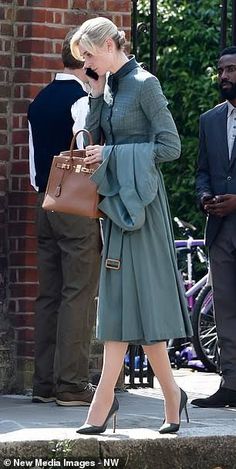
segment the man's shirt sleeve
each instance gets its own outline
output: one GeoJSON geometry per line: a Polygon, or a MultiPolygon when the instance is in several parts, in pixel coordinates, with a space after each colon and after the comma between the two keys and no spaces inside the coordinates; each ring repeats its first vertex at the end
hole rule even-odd
{"type": "MultiPolygon", "coordinates": [[[[73,130],[74,135],[78,130],[83,129],[84,129],[85,125],[85,121],[89,108],[88,96],[84,96],[76,101],[72,106],[71,111],[72,117],[74,121],[73,130]]],[[[84,147],[83,144],[83,133],[81,133],[76,137],[77,145],[78,149],[82,149],[84,147]]]]}

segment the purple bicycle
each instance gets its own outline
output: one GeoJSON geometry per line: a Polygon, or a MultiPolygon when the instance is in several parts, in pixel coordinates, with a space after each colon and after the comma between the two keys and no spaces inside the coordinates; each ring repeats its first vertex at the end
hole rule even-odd
{"type": "Polygon", "coordinates": [[[169,353],[171,361],[183,358],[189,360],[188,354],[182,351],[187,347],[193,345],[195,353],[197,359],[199,359],[207,370],[215,372],[218,370],[219,361],[218,342],[214,317],[212,292],[210,274],[208,266],[207,256],[204,250],[204,239],[194,239],[192,235],[196,229],[194,226],[176,217],[173,219],[177,224],[182,234],[186,239],[175,240],[177,255],[179,269],[182,275],[189,312],[191,317],[194,335],[191,340],[182,340],[172,341],[168,344],[169,348],[169,353]],[[199,263],[205,266],[205,271],[203,276],[197,281],[195,281],[196,275],[194,271],[194,266],[199,263]]]}

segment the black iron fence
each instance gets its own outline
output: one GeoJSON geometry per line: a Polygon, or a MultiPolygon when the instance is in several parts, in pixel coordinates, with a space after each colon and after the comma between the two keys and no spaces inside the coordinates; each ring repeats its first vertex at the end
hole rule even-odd
{"type": "MultiPolygon", "coordinates": [[[[150,0],[150,23],[139,22],[138,15],[138,0],[131,0],[132,4],[132,34],[131,32],[132,39],[132,51],[137,57],[137,53],[140,36],[143,33],[149,34],[150,46],[150,55],[148,67],[151,73],[156,74],[157,70],[157,47],[158,43],[157,16],[157,8],[158,0],[150,0]]],[[[224,49],[227,44],[228,20],[229,12],[232,19],[230,26],[231,30],[231,41],[232,45],[236,45],[236,0],[222,0],[219,5],[220,11],[215,13],[220,15],[219,16],[221,22],[220,27],[220,33],[219,44],[220,50],[224,49]]]]}

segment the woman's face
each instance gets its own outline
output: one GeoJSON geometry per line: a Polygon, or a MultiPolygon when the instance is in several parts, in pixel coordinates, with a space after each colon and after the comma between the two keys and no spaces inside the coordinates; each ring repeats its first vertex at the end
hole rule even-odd
{"type": "Polygon", "coordinates": [[[104,75],[109,71],[110,57],[111,54],[109,54],[107,45],[106,43],[101,47],[97,47],[93,53],[92,53],[80,44],[79,43],[79,47],[80,55],[83,57],[84,61],[84,68],[90,68],[93,70],[100,76],[104,75]]]}

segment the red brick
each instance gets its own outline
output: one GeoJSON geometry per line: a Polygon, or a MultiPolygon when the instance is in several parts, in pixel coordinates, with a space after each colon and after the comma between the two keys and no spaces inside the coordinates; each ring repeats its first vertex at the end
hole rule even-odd
{"type": "Polygon", "coordinates": [[[51,53],[53,52],[52,47],[52,43],[47,40],[43,40],[35,39],[37,40],[29,39],[23,39],[25,40],[20,40],[16,42],[16,53],[31,53],[42,54],[51,53]]]}
{"type": "Polygon", "coordinates": [[[27,267],[27,269],[20,269],[18,272],[18,276],[19,282],[25,283],[29,282],[30,283],[37,283],[38,281],[38,276],[37,269],[34,269],[27,267]]]}
{"type": "Polygon", "coordinates": [[[23,64],[23,58],[22,56],[18,56],[14,58],[15,63],[14,64],[15,68],[22,68],[23,64]]]}
{"type": "Polygon", "coordinates": [[[12,222],[17,223],[18,221],[18,209],[16,208],[12,208],[9,210],[8,219],[9,217],[9,222],[12,222]]]}
{"type": "Polygon", "coordinates": [[[1,178],[0,179],[0,192],[3,193],[1,192],[6,192],[8,187],[8,181],[4,178],[5,179],[1,178]]]}
{"type": "Polygon", "coordinates": [[[35,318],[34,314],[30,313],[32,314],[15,314],[10,316],[12,316],[12,320],[11,321],[14,327],[32,327],[34,326],[35,318]]]}
{"type": "MultiPolygon", "coordinates": [[[[23,146],[21,146],[20,151],[20,159],[23,160],[27,160],[28,162],[29,150],[28,146],[28,142],[27,140],[27,145],[23,146]]],[[[28,133],[28,128],[27,131],[28,133]]]]}
{"type": "Polygon", "coordinates": [[[35,304],[35,300],[29,299],[20,299],[19,302],[19,309],[18,307],[19,312],[26,312],[26,313],[30,312],[34,312],[35,304]]]}
{"type": "Polygon", "coordinates": [[[14,146],[13,151],[13,159],[16,160],[20,159],[20,146],[14,146]]]}
{"type": "Polygon", "coordinates": [[[18,209],[19,211],[19,221],[35,221],[35,209],[33,208],[29,208],[29,207],[27,208],[22,208],[18,209]]]}
{"type": "Polygon", "coordinates": [[[73,9],[81,10],[82,9],[87,9],[87,0],[74,0],[72,8],[73,9]]]}
{"type": "Polygon", "coordinates": [[[13,36],[13,25],[7,23],[3,23],[0,25],[0,29],[1,35],[9,36],[13,36]]]}
{"type": "Polygon", "coordinates": [[[18,342],[17,345],[17,354],[18,358],[25,357],[23,358],[30,357],[28,358],[33,358],[34,354],[34,344],[30,342],[27,343],[23,342],[18,342]]]}
{"type": "MultiPolygon", "coordinates": [[[[18,241],[18,250],[21,251],[29,251],[36,252],[37,248],[37,242],[36,238],[19,238],[18,241]]],[[[35,211],[35,218],[36,216],[36,209],[35,211]]],[[[16,250],[15,248],[14,250],[16,250]]]]}
{"type": "Polygon", "coordinates": [[[42,88],[42,86],[40,85],[23,85],[23,98],[29,98],[34,99],[34,98],[39,92],[42,88]]]}
{"type": "MultiPolygon", "coordinates": [[[[28,131],[18,130],[14,130],[12,133],[12,140],[13,144],[24,144],[28,142],[28,131]]],[[[25,174],[24,172],[20,174],[25,174]]]]}
{"type": "Polygon", "coordinates": [[[9,303],[9,311],[10,313],[14,313],[18,311],[18,301],[12,300],[10,300],[9,303]]]}
{"type": "Polygon", "coordinates": [[[9,98],[11,94],[11,89],[9,85],[0,85],[0,97],[5,98],[9,98]]]}
{"type": "MultiPolygon", "coordinates": [[[[6,177],[7,173],[7,164],[4,162],[0,161],[0,176],[5,177],[6,177]]],[[[0,157],[1,159],[1,155],[0,153],[0,157]]]]}
{"type": "Polygon", "coordinates": [[[68,11],[66,11],[64,15],[64,24],[67,25],[72,25],[74,28],[74,26],[82,24],[84,21],[88,19],[88,15],[87,12],[78,14],[76,11],[70,10],[68,11]]]}
{"type": "Polygon", "coordinates": [[[59,57],[50,56],[52,57],[34,56],[26,56],[25,61],[25,68],[40,69],[53,70],[57,70],[61,69],[62,65],[61,60],[59,57]]]}
{"type": "Polygon", "coordinates": [[[7,114],[8,108],[8,100],[4,100],[4,102],[2,99],[2,103],[0,100],[0,113],[5,114],[7,114]]]}
{"type": "Polygon", "coordinates": [[[37,285],[33,284],[10,284],[10,293],[12,298],[24,298],[26,297],[31,298],[35,298],[37,293],[37,285]]]}
{"type": "Polygon", "coordinates": [[[1,67],[4,68],[10,68],[11,64],[11,56],[9,55],[5,55],[1,54],[1,67]]]}
{"type": "Polygon", "coordinates": [[[21,98],[21,91],[22,87],[20,86],[15,86],[14,89],[14,98],[21,98]]]}
{"type": "Polygon", "coordinates": [[[65,27],[60,22],[60,27],[56,27],[54,23],[53,24],[41,25],[40,24],[36,25],[35,24],[26,26],[25,35],[26,38],[30,38],[34,37],[37,38],[58,39],[64,40],[66,33],[71,29],[67,27],[65,27]]]}
{"type": "Polygon", "coordinates": [[[40,22],[44,23],[45,21],[46,14],[46,10],[44,9],[41,10],[32,8],[18,8],[16,12],[16,22],[21,22],[25,23],[29,22],[32,23],[37,22],[41,23],[40,22]]]}
{"type": "Polygon", "coordinates": [[[9,258],[11,267],[12,266],[17,266],[21,267],[25,266],[29,267],[30,266],[35,266],[36,264],[36,257],[35,253],[22,253],[16,252],[14,253],[10,253],[9,258]]]}
{"type": "Polygon", "coordinates": [[[21,328],[15,328],[15,330],[16,336],[18,341],[22,341],[33,342],[34,340],[34,328],[25,328],[19,327],[21,328]]]}
{"type": "Polygon", "coordinates": [[[131,28],[131,15],[123,15],[122,17],[122,21],[123,27],[127,28],[131,28]]]}
{"type": "Polygon", "coordinates": [[[7,140],[7,134],[5,134],[1,133],[0,136],[0,145],[6,145],[7,143],[8,138],[7,140]]]}
{"type": "Polygon", "coordinates": [[[21,178],[20,183],[20,190],[23,191],[28,191],[32,190],[32,187],[30,183],[29,177],[25,178],[21,178]]]}
{"type": "Polygon", "coordinates": [[[32,100],[17,100],[13,101],[13,113],[17,114],[24,113],[24,114],[27,113],[28,107],[31,101],[32,100]]]}
{"type": "Polygon", "coordinates": [[[107,0],[107,10],[110,11],[122,12],[122,11],[126,12],[130,11],[131,6],[131,2],[127,2],[127,0],[107,0]]]}
{"type": "Polygon", "coordinates": [[[46,9],[51,8],[69,9],[70,7],[70,2],[67,0],[60,0],[60,2],[57,0],[44,0],[43,2],[39,2],[45,4],[46,9]]]}
{"type": "Polygon", "coordinates": [[[36,231],[35,224],[33,223],[22,223],[17,222],[19,223],[9,223],[8,229],[9,235],[10,236],[16,236],[14,237],[23,236],[34,236],[36,235],[36,231]]]}
{"type": "Polygon", "coordinates": [[[52,24],[54,23],[54,12],[51,10],[46,10],[45,19],[45,23],[52,24]]]}
{"type": "Polygon", "coordinates": [[[90,0],[88,3],[88,10],[90,11],[94,11],[98,12],[105,11],[105,4],[104,0],[90,0]]]}
{"type": "Polygon", "coordinates": [[[36,206],[36,192],[29,192],[27,193],[23,192],[17,193],[19,192],[13,192],[9,193],[9,199],[8,197],[9,202],[9,206],[28,206],[33,205],[31,206],[36,206]]]}
{"type": "Polygon", "coordinates": [[[14,82],[17,83],[38,83],[43,85],[41,86],[43,86],[49,82],[50,82],[51,78],[51,76],[50,72],[47,72],[43,70],[41,71],[24,70],[26,69],[22,70],[17,70],[14,74],[14,82]]]}

